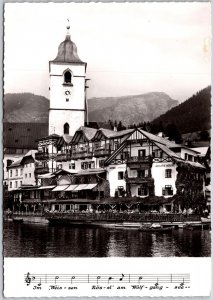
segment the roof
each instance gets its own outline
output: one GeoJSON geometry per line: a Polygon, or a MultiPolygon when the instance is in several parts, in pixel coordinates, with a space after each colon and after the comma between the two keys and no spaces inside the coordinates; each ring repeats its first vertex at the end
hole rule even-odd
{"type": "Polygon", "coordinates": [[[3,125],[3,140],[4,148],[28,149],[37,149],[38,145],[37,141],[43,137],[44,136],[48,134],[48,123],[12,123],[4,122],[3,125]]]}
{"type": "Polygon", "coordinates": [[[44,135],[43,133],[43,137],[40,138],[39,141],[51,140],[54,139],[58,140],[60,137],[59,135],[54,133],[54,134],[49,135],[44,137],[44,135]]]}
{"type": "Polygon", "coordinates": [[[87,175],[98,174],[106,172],[107,171],[101,168],[95,168],[93,169],[85,170],[81,170],[75,175],[87,175]]]}
{"type": "Polygon", "coordinates": [[[199,155],[204,156],[206,156],[207,152],[209,147],[198,147],[194,148],[189,148],[194,151],[199,152],[199,155]]]}
{"type": "Polygon", "coordinates": [[[171,150],[166,146],[156,142],[154,143],[164,152],[169,156],[175,159],[181,159],[181,157],[177,154],[171,150]]]}
{"type": "Polygon", "coordinates": [[[9,166],[7,167],[10,168],[21,166],[22,158],[14,162],[9,166]]]}
{"type": "Polygon", "coordinates": [[[67,34],[64,41],[61,43],[60,44],[58,48],[58,53],[56,57],[53,61],[54,62],[73,63],[78,63],[85,64],[79,57],[77,52],[77,48],[74,42],[72,40],[71,42],[70,36],[71,35],[67,34]]]}
{"type": "Polygon", "coordinates": [[[95,135],[97,131],[97,129],[91,128],[89,127],[81,126],[75,133],[71,142],[72,143],[78,143],[81,137],[80,135],[84,135],[83,136],[87,141],[91,141],[95,135]]]}
{"type": "Polygon", "coordinates": [[[65,134],[63,135],[59,138],[57,142],[57,146],[61,146],[65,144],[70,144],[70,143],[72,140],[73,136],[67,135],[69,134],[65,134]]]}
{"type": "Polygon", "coordinates": [[[138,129],[142,134],[148,138],[153,141],[164,145],[170,148],[176,148],[181,147],[179,148],[183,147],[182,145],[178,144],[177,144],[174,142],[172,142],[165,138],[160,137],[143,130],[139,128],[138,129]]]}
{"type": "Polygon", "coordinates": [[[103,128],[100,128],[96,133],[93,139],[94,140],[98,140],[98,136],[103,135],[106,139],[110,139],[122,137],[134,131],[136,129],[128,129],[120,131],[115,131],[103,128]]]}

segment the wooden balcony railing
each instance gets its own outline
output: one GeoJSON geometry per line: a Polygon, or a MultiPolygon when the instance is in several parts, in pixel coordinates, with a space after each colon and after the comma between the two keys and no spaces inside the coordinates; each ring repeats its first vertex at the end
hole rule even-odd
{"type": "Polygon", "coordinates": [[[88,150],[84,150],[80,151],[79,150],[73,151],[72,155],[72,159],[74,160],[78,159],[91,158],[92,158],[93,154],[91,150],[89,148],[88,150]]]}
{"type": "Polygon", "coordinates": [[[35,159],[38,160],[48,160],[49,158],[49,154],[44,152],[39,152],[35,153],[35,159]]]}
{"type": "Polygon", "coordinates": [[[49,173],[49,168],[48,167],[40,166],[35,166],[35,174],[37,174],[37,175],[49,173]]]}
{"type": "Polygon", "coordinates": [[[97,157],[108,156],[110,153],[110,149],[100,148],[99,149],[95,149],[94,152],[94,156],[97,157]]]}
{"type": "Polygon", "coordinates": [[[126,179],[127,183],[132,184],[150,184],[148,185],[153,184],[154,186],[154,179],[150,177],[141,177],[143,178],[137,177],[129,177],[126,179]]]}

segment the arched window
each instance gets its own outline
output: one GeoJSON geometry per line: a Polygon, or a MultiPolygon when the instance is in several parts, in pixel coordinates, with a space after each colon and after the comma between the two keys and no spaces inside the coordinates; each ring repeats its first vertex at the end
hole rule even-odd
{"type": "Polygon", "coordinates": [[[66,123],[64,125],[64,134],[69,134],[69,125],[70,124],[66,123]]]}
{"type": "Polygon", "coordinates": [[[71,73],[70,71],[66,71],[64,74],[64,83],[68,83],[69,84],[70,83],[71,85],[71,76],[72,78],[71,73]]]}

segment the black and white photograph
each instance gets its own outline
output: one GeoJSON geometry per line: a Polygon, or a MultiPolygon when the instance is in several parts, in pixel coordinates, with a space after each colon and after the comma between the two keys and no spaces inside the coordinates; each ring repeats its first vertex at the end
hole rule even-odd
{"type": "MultiPolygon", "coordinates": [[[[125,258],[211,257],[211,60],[211,7],[209,2],[167,3],[135,3],[5,3],[4,8],[4,87],[3,143],[4,151],[3,166],[4,170],[3,187],[3,251],[5,258],[125,258]]],[[[27,273],[25,280],[32,281],[34,277],[27,273]]],[[[120,274],[121,281],[126,274],[120,274]]]]}

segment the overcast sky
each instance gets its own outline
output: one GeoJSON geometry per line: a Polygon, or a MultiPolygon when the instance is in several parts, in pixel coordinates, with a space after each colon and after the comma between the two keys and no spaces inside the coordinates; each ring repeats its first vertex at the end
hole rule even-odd
{"type": "Polygon", "coordinates": [[[165,92],[174,99],[181,101],[185,100],[197,91],[211,84],[210,55],[211,18],[210,3],[190,3],[56,3],[5,3],[5,35],[4,40],[5,50],[5,69],[4,85],[5,93],[31,92],[49,98],[49,92],[48,61],[56,57],[59,44],[65,39],[67,19],[70,18],[70,27],[71,38],[77,46],[79,57],[88,64],[87,77],[91,79],[87,98],[94,97],[131,95],[155,91],[165,92]]]}

